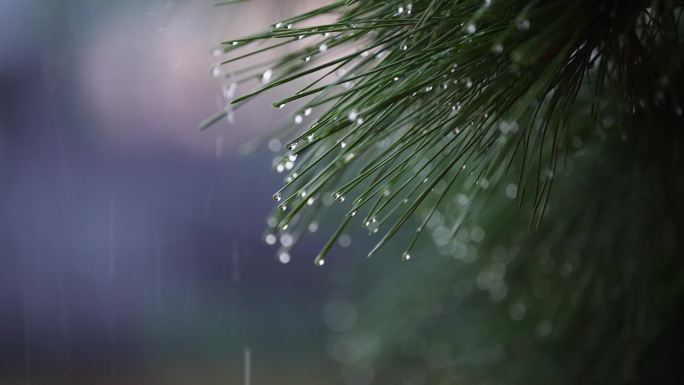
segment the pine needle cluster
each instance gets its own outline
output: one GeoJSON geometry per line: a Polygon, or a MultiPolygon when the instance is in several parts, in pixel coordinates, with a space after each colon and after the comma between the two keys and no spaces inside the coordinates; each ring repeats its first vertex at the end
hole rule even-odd
{"type": "MultiPolygon", "coordinates": [[[[259,94],[289,83],[305,84],[296,94],[275,102],[273,107],[297,106],[289,124],[275,134],[286,142],[286,151],[273,163],[277,171],[287,172],[284,186],[273,195],[279,206],[269,220],[268,235],[280,230],[296,241],[328,211],[340,223],[315,260],[321,266],[334,243],[354,224],[379,238],[370,255],[393,240],[403,259],[418,262],[411,271],[395,267],[392,260],[351,272],[362,295],[355,299],[364,317],[357,329],[332,341],[341,346],[363,346],[358,352],[334,356],[347,370],[367,373],[370,367],[379,381],[389,383],[542,383],[575,384],[670,383],[682,350],[681,316],[684,293],[683,239],[684,147],[682,104],[684,89],[684,2],[671,0],[452,0],[380,1],[338,1],[280,22],[266,32],[223,43],[227,64],[250,58],[253,62],[232,74],[237,83],[262,82],[250,92],[230,99],[230,106],[202,124],[207,127],[259,94]],[[261,61],[258,56],[282,47],[293,47],[289,53],[261,61]]],[[[287,253],[294,241],[280,249],[287,253]]]]}
{"type": "MultiPolygon", "coordinates": [[[[230,101],[236,107],[263,92],[307,76],[315,78],[292,96],[275,102],[275,107],[299,103],[290,128],[280,132],[290,138],[277,169],[292,161],[285,185],[273,197],[278,202],[277,229],[291,231],[319,215],[317,208],[330,197],[346,207],[346,216],[315,262],[322,265],[327,251],[348,225],[357,221],[370,232],[382,234],[371,255],[407,225],[416,229],[402,254],[406,258],[434,212],[461,191],[463,184],[493,185],[515,165],[517,205],[529,208],[530,225],[535,228],[544,215],[556,174],[576,133],[568,126],[578,95],[584,86],[591,95],[590,118],[609,132],[622,132],[624,116],[654,114],[656,109],[681,116],[681,4],[674,1],[581,1],[481,0],[433,1],[340,1],[277,23],[270,31],[223,43],[229,58],[223,65],[296,43],[298,48],[274,61],[243,68],[238,82],[268,78],[268,83],[230,101]],[[314,110],[320,113],[310,126],[299,124],[314,110]],[[332,15],[335,23],[316,24],[317,18],[332,15]],[[609,119],[603,100],[607,93],[611,93],[609,119]],[[261,41],[265,46],[249,48],[261,41]]],[[[202,126],[212,124],[227,112],[222,111],[202,126]]]]}

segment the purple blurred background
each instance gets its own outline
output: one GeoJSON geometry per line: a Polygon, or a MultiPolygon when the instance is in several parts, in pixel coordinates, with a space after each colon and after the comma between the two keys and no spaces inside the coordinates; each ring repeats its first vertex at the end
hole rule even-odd
{"type": "Polygon", "coordinates": [[[290,264],[279,264],[261,238],[273,191],[280,185],[281,177],[271,171],[272,154],[265,150],[248,157],[237,154],[240,144],[273,128],[288,112],[271,108],[269,102],[289,91],[279,90],[237,112],[233,126],[223,122],[207,131],[197,131],[198,123],[221,107],[220,84],[209,74],[214,62],[212,51],[217,42],[261,29],[278,20],[316,5],[313,1],[258,1],[218,8],[209,0],[186,1],[4,0],[0,2],[0,384],[243,384],[247,375],[252,384],[338,383],[339,373],[326,354],[327,328],[322,317],[324,305],[337,297],[331,270],[313,267],[312,260],[321,238],[297,246],[290,264]]]}

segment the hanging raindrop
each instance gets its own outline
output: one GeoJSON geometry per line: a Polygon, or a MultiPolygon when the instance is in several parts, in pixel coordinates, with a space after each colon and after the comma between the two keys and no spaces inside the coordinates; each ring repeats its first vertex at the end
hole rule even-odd
{"type": "Polygon", "coordinates": [[[214,78],[218,78],[220,77],[222,73],[220,67],[218,66],[214,66],[212,69],[211,73],[214,78]]]}
{"type": "Polygon", "coordinates": [[[519,20],[516,25],[517,25],[518,30],[523,31],[528,30],[530,27],[530,21],[527,19],[522,19],[524,20],[519,20]]]}
{"type": "Polygon", "coordinates": [[[280,263],[285,264],[289,263],[291,259],[289,253],[285,252],[281,252],[278,257],[280,263]]]}
{"type": "Polygon", "coordinates": [[[261,79],[262,84],[266,84],[270,81],[273,74],[273,71],[270,69],[268,69],[262,74],[261,79]]]}

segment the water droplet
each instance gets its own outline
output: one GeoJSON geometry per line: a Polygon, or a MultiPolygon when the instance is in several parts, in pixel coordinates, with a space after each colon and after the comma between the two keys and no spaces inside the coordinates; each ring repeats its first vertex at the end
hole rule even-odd
{"type": "Polygon", "coordinates": [[[220,57],[224,51],[219,48],[217,48],[213,50],[213,56],[216,58],[220,57]]]}
{"type": "Polygon", "coordinates": [[[530,27],[530,21],[527,19],[524,19],[517,21],[516,25],[518,29],[518,30],[523,31],[528,30],[530,27]]]}
{"type": "Polygon", "coordinates": [[[281,22],[279,22],[275,24],[274,27],[277,28],[281,28],[283,25],[283,23],[281,22]]]}
{"type": "Polygon", "coordinates": [[[312,59],[310,58],[312,57],[308,56],[304,58],[304,62],[308,62],[312,59]]]}
{"type": "Polygon", "coordinates": [[[286,233],[281,235],[280,240],[281,245],[285,247],[288,247],[292,246],[294,242],[294,237],[293,239],[292,235],[286,233]]]}
{"type": "Polygon", "coordinates": [[[281,109],[285,107],[285,104],[281,104],[277,106],[276,107],[276,108],[281,109]]]}
{"type": "Polygon", "coordinates": [[[318,223],[316,222],[311,222],[308,227],[308,231],[312,233],[315,233],[318,229],[318,223]]]}
{"type": "Polygon", "coordinates": [[[282,200],[282,195],[279,193],[275,193],[273,196],[274,201],[278,202],[282,200]]]}
{"type": "Polygon", "coordinates": [[[480,242],[484,239],[485,235],[485,232],[483,228],[479,227],[473,227],[470,232],[470,239],[475,242],[480,242]]]}
{"type": "Polygon", "coordinates": [[[356,214],[356,210],[352,211],[351,211],[348,215],[352,217],[354,217],[356,214]]]}
{"type": "Polygon", "coordinates": [[[473,23],[469,23],[466,27],[466,29],[465,29],[468,34],[474,34],[476,31],[476,27],[473,23]]]}
{"type": "Polygon", "coordinates": [[[377,220],[375,216],[373,216],[367,220],[364,224],[367,229],[372,230],[374,229],[377,230],[377,220]]]}
{"type": "Polygon", "coordinates": [[[425,92],[429,92],[432,91],[433,87],[432,86],[428,86],[425,88],[425,92]]]}
{"type": "Polygon", "coordinates": [[[291,142],[293,143],[289,143],[286,147],[288,150],[292,151],[296,149],[297,147],[297,142],[291,142]]]}
{"type": "Polygon", "coordinates": [[[287,205],[283,204],[281,204],[280,206],[279,204],[279,209],[284,212],[285,211],[287,210],[287,205]]]}
{"type": "Polygon", "coordinates": [[[222,92],[225,99],[232,99],[234,96],[238,86],[236,82],[231,82],[230,84],[222,86],[222,92]]]}
{"type": "Polygon", "coordinates": [[[234,122],[234,113],[233,109],[229,106],[227,106],[226,111],[226,119],[228,123],[232,125],[234,122]]]}
{"type": "Polygon", "coordinates": [[[311,143],[314,139],[314,135],[312,134],[308,135],[306,138],[307,142],[311,143]]]}
{"type": "Polygon", "coordinates": [[[340,142],[340,146],[342,149],[346,148],[347,145],[346,142],[342,141],[344,142],[340,142]]]}
{"type": "Polygon", "coordinates": [[[285,252],[281,252],[278,257],[280,263],[285,264],[289,263],[291,259],[289,253],[285,252]]]}
{"type": "Polygon", "coordinates": [[[503,52],[503,48],[502,44],[496,43],[492,48],[492,52],[496,54],[499,54],[503,52]]]}
{"type": "Polygon", "coordinates": [[[341,247],[348,247],[351,245],[352,241],[352,237],[346,234],[342,234],[338,239],[338,243],[339,243],[341,247]]]}
{"type": "Polygon", "coordinates": [[[326,52],[328,50],[328,46],[324,43],[319,46],[319,52],[322,53],[326,52]]]}
{"type": "Polygon", "coordinates": [[[342,193],[338,192],[336,192],[333,194],[333,198],[337,201],[340,202],[344,202],[345,198],[345,197],[342,193]]]}
{"type": "Polygon", "coordinates": [[[265,238],[265,242],[269,245],[274,245],[276,242],[276,236],[273,234],[267,234],[265,238]]]}
{"type": "Polygon", "coordinates": [[[271,80],[273,73],[274,72],[270,69],[268,69],[264,71],[261,77],[261,82],[262,84],[266,84],[271,80]]]}
{"type": "Polygon", "coordinates": [[[523,320],[526,314],[526,307],[523,303],[519,302],[516,302],[516,303],[512,305],[509,312],[510,316],[513,321],[518,321],[523,320]]]}
{"type": "Polygon", "coordinates": [[[516,184],[510,183],[512,184],[508,184],[505,188],[505,196],[511,199],[515,199],[517,195],[518,188],[516,184]]]}
{"type": "Polygon", "coordinates": [[[553,327],[553,323],[549,320],[543,320],[537,327],[537,332],[540,336],[544,337],[548,336],[552,333],[553,327]]]}
{"type": "Polygon", "coordinates": [[[325,264],[325,260],[324,259],[320,259],[317,261],[317,265],[319,266],[323,266],[325,264]]]}
{"type": "Polygon", "coordinates": [[[299,195],[302,197],[302,198],[307,196],[307,192],[304,190],[302,190],[299,195]]]}
{"type": "Polygon", "coordinates": [[[296,116],[295,114],[294,120],[295,124],[301,124],[303,120],[303,117],[301,115],[297,114],[296,116]]]}
{"type": "Polygon", "coordinates": [[[288,156],[288,160],[292,162],[296,161],[297,157],[297,154],[289,154],[288,156]]]}
{"type": "Polygon", "coordinates": [[[306,108],[304,111],[304,116],[309,116],[312,112],[312,108],[306,108]]]}
{"type": "Polygon", "coordinates": [[[473,84],[472,80],[470,78],[466,78],[465,80],[466,88],[472,88],[473,84]]]}
{"type": "Polygon", "coordinates": [[[356,110],[352,110],[348,115],[348,120],[350,121],[354,121],[356,120],[358,116],[358,112],[356,110]]]}
{"type": "Polygon", "coordinates": [[[212,69],[211,73],[214,78],[219,78],[221,75],[222,74],[221,69],[219,66],[214,66],[212,69]]]}
{"type": "Polygon", "coordinates": [[[313,197],[309,197],[307,201],[307,206],[308,204],[310,206],[314,204],[315,200],[315,198],[313,197]]]}
{"type": "Polygon", "coordinates": [[[407,252],[404,252],[402,255],[402,259],[405,261],[407,261],[411,259],[411,255],[407,252]]]}
{"type": "Polygon", "coordinates": [[[239,43],[237,41],[233,41],[231,44],[233,46],[235,46],[239,43]]]}
{"type": "Polygon", "coordinates": [[[404,7],[400,5],[398,8],[398,15],[400,15],[404,13],[404,7]]]}
{"type": "Polygon", "coordinates": [[[276,167],[276,171],[279,173],[281,173],[285,171],[285,168],[283,164],[278,164],[276,167]]]}

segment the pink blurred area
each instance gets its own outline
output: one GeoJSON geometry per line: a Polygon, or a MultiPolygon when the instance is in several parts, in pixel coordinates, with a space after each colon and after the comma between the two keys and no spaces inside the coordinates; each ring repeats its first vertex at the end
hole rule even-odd
{"type": "MultiPolygon", "coordinates": [[[[270,131],[294,110],[273,108],[270,103],[293,92],[294,88],[275,89],[236,111],[233,125],[224,120],[202,132],[198,128],[200,122],[225,106],[221,81],[210,74],[217,60],[213,53],[219,42],[265,29],[277,21],[326,2],[254,0],[215,8],[212,0],[181,1],[5,0],[0,2],[0,384],[211,384],[242,383],[245,375],[243,351],[248,348],[252,353],[253,384],[292,384],[335,383],[337,376],[325,350],[327,335],[321,314],[330,289],[330,276],[310,262],[319,245],[299,244],[288,265],[280,264],[262,238],[266,218],[273,205],[271,196],[283,179],[271,170],[272,153],[266,149],[248,157],[238,155],[241,144],[270,131]]],[[[248,60],[223,68],[224,74],[253,62],[248,60]]],[[[256,81],[237,90],[239,96],[260,84],[256,81]]]]}
{"type": "MultiPolygon", "coordinates": [[[[197,134],[198,123],[224,106],[225,102],[220,94],[221,80],[211,76],[211,70],[218,60],[212,54],[222,41],[260,31],[277,21],[290,15],[309,10],[324,2],[318,1],[257,1],[214,7],[209,2],[197,1],[170,3],[164,7],[144,12],[139,8],[122,10],[105,21],[87,38],[79,66],[79,88],[88,104],[84,107],[97,123],[93,128],[93,135],[106,147],[123,146],[131,150],[143,150],[148,147],[171,145],[196,156],[211,156],[222,151],[217,146],[233,152],[242,143],[272,130],[285,111],[279,111],[271,106],[271,101],[293,90],[286,88],[277,90],[248,104],[236,114],[234,124],[222,121],[205,133],[197,134]]],[[[223,75],[246,62],[223,67],[223,75]]],[[[245,92],[254,84],[238,89],[237,94],[245,92]]],[[[270,53],[271,57],[279,52],[270,53]]]]}

